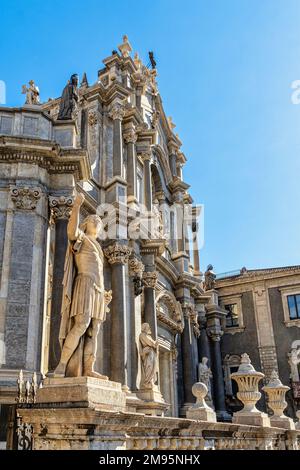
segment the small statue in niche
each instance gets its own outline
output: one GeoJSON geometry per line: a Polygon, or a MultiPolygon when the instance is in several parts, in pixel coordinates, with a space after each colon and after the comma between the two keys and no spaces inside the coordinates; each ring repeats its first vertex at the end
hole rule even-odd
{"type": "Polygon", "coordinates": [[[29,80],[29,88],[25,85],[23,85],[22,90],[22,94],[26,94],[26,99],[25,104],[30,105],[39,105],[40,103],[40,94],[39,89],[35,84],[33,80],[29,80]]]}
{"type": "Polygon", "coordinates": [[[211,382],[212,374],[211,370],[207,365],[208,361],[208,357],[203,357],[201,363],[200,362],[198,368],[199,378],[199,382],[201,382],[205,384],[208,390],[206,397],[208,401],[212,401],[211,388],[211,382]]]}
{"type": "Polygon", "coordinates": [[[148,323],[142,324],[141,332],[139,338],[139,350],[141,361],[141,378],[140,389],[153,389],[157,381],[157,377],[158,371],[157,363],[158,341],[153,340],[151,331],[150,327],[148,323]]]}
{"type": "Polygon", "coordinates": [[[70,120],[75,118],[77,113],[77,105],[79,97],[78,92],[78,74],[73,74],[70,79],[70,80],[65,87],[62,93],[60,104],[59,113],[57,119],[60,120],[70,120]]]}

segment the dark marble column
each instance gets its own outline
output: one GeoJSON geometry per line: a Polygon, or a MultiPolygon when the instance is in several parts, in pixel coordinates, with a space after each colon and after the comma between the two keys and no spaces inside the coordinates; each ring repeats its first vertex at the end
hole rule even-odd
{"type": "MultiPolygon", "coordinates": [[[[145,322],[149,324],[152,332],[152,336],[155,341],[157,338],[157,319],[156,314],[155,293],[155,289],[157,281],[157,275],[156,271],[146,271],[143,273],[144,295],[144,318],[145,322]]],[[[148,269],[148,267],[145,268],[148,269]]]]}
{"type": "Polygon", "coordinates": [[[152,193],[151,174],[150,163],[151,157],[151,153],[150,151],[142,154],[142,156],[144,163],[144,179],[145,201],[145,205],[148,211],[152,211],[152,193]]]}
{"type": "Polygon", "coordinates": [[[131,199],[136,200],[137,196],[137,169],[136,171],[137,165],[136,157],[135,144],[137,139],[137,135],[133,126],[131,126],[125,130],[124,135],[124,139],[127,145],[127,197],[131,199]]]}
{"type": "Polygon", "coordinates": [[[61,317],[61,311],[63,287],[62,283],[64,274],[64,264],[68,241],[67,234],[67,228],[68,220],[73,204],[73,197],[57,196],[49,196],[49,203],[52,219],[55,224],[55,248],[54,253],[53,276],[50,325],[49,350],[49,363],[48,368],[50,373],[54,370],[59,362],[61,350],[59,342],[59,332],[61,317]]]}
{"type": "Polygon", "coordinates": [[[113,126],[114,124],[113,131],[113,176],[118,176],[123,177],[123,147],[122,124],[122,120],[124,116],[125,112],[124,106],[118,103],[117,103],[112,106],[109,114],[113,121],[113,126]]]}
{"type": "Polygon", "coordinates": [[[211,366],[213,377],[213,381],[214,403],[216,411],[217,417],[220,421],[230,421],[230,416],[226,410],[225,399],[225,389],[222,362],[220,343],[222,333],[214,328],[207,330],[210,337],[211,351],[211,366]]]}
{"type": "Polygon", "coordinates": [[[108,247],[104,251],[112,270],[111,277],[112,292],[111,313],[111,338],[110,361],[111,369],[110,380],[121,383],[124,389],[128,391],[128,369],[127,360],[128,354],[126,337],[127,339],[127,309],[125,273],[125,265],[128,261],[131,251],[127,246],[117,243],[108,247]]]}
{"type": "Polygon", "coordinates": [[[205,319],[200,318],[199,322],[200,326],[200,335],[198,339],[198,355],[199,361],[200,363],[203,357],[207,357],[209,359],[209,363],[208,366],[210,367],[211,358],[210,357],[210,350],[209,339],[207,333],[206,327],[206,323],[205,319]]]}
{"type": "Polygon", "coordinates": [[[137,297],[141,294],[143,290],[142,285],[142,277],[144,269],[143,263],[135,257],[129,259],[130,292],[130,339],[131,337],[130,346],[131,363],[130,380],[130,386],[131,390],[135,390],[137,387],[136,380],[137,382],[138,368],[138,347],[136,339],[140,331],[137,332],[136,311],[136,301],[137,297]]]}
{"type": "Polygon", "coordinates": [[[184,391],[184,395],[185,407],[188,407],[190,404],[195,402],[195,398],[192,393],[192,387],[197,380],[197,355],[195,355],[195,350],[194,343],[195,341],[192,316],[193,314],[193,305],[188,303],[183,305],[184,323],[184,329],[182,335],[182,355],[183,369],[184,391]]]}

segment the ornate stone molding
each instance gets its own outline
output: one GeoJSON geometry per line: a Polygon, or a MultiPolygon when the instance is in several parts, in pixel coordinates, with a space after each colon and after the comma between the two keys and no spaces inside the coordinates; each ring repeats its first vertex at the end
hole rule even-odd
{"type": "Polygon", "coordinates": [[[90,127],[94,127],[98,122],[99,116],[98,117],[98,112],[94,110],[90,110],[88,114],[88,123],[90,127]]]}
{"type": "Polygon", "coordinates": [[[143,263],[136,258],[133,258],[129,259],[129,275],[133,277],[137,276],[142,277],[143,273],[145,268],[143,263]]]}
{"type": "Polygon", "coordinates": [[[163,290],[156,295],[156,311],[158,320],[167,325],[172,331],[181,333],[183,331],[184,327],[183,315],[181,305],[172,293],[166,290],[163,290]]]}
{"type": "Polygon", "coordinates": [[[73,206],[74,198],[71,196],[65,197],[67,196],[49,196],[49,205],[51,213],[51,215],[54,221],[58,220],[59,219],[68,219],[70,215],[73,206]]]}
{"type": "Polygon", "coordinates": [[[150,272],[144,272],[143,275],[143,281],[144,287],[149,288],[153,288],[154,290],[157,284],[158,275],[156,271],[152,271],[150,272]]]}
{"type": "Polygon", "coordinates": [[[140,155],[143,161],[146,162],[144,161],[149,161],[151,160],[151,156],[152,154],[151,150],[149,150],[147,151],[141,152],[140,155]]]}
{"type": "Polygon", "coordinates": [[[129,129],[125,129],[123,133],[123,136],[126,143],[136,143],[137,139],[137,134],[135,130],[136,129],[130,128],[129,129]]]}
{"type": "Polygon", "coordinates": [[[220,341],[222,336],[224,332],[221,329],[221,327],[216,326],[214,327],[207,328],[207,333],[208,335],[212,340],[217,342],[220,341]]]}
{"type": "Polygon", "coordinates": [[[125,114],[125,106],[118,103],[112,106],[109,112],[109,118],[110,116],[113,120],[117,120],[116,119],[123,121],[122,120],[125,114]]]}
{"type": "Polygon", "coordinates": [[[117,244],[111,245],[105,249],[104,248],[104,253],[107,258],[109,263],[112,264],[125,264],[128,262],[130,254],[131,254],[131,250],[128,246],[115,243],[117,244]]]}
{"type": "Polygon", "coordinates": [[[41,197],[42,193],[41,189],[37,187],[32,188],[28,187],[12,187],[10,191],[11,198],[15,204],[16,208],[27,210],[32,210],[36,208],[38,201],[41,197]]]}

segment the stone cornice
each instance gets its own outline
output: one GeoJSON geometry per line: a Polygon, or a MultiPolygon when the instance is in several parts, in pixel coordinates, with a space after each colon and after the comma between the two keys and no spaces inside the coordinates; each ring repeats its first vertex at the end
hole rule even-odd
{"type": "Polygon", "coordinates": [[[157,270],[167,278],[173,285],[174,286],[179,276],[179,273],[175,266],[168,259],[161,257],[157,257],[156,262],[157,270]]]}
{"type": "Polygon", "coordinates": [[[56,142],[39,139],[31,139],[20,137],[14,137],[0,136],[0,162],[15,163],[23,162],[21,163],[35,164],[45,169],[50,173],[70,173],[74,174],[76,180],[86,180],[90,178],[91,174],[90,164],[87,151],[82,149],[61,149],[56,142]]]}
{"type": "Polygon", "coordinates": [[[223,288],[230,286],[242,284],[252,283],[266,280],[270,280],[276,278],[281,278],[300,274],[300,268],[299,264],[294,266],[291,266],[275,268],[256,270],[246,271],[245,273],[236,275],[235,276],[218,279],[216,279],[216,289],[223,288]]]}

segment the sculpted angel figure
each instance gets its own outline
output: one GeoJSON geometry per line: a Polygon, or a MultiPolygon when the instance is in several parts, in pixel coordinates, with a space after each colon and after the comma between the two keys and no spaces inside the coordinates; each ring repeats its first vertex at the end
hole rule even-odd
{"type": "Polygon", "coordinates": [[[25,104],[33,105],[37,105],[40,104],[40,94],[39,89],[35,84],[34,80],[30,80],[29,83],[29,87],[26,87],[26,85],[23,85],[22,90],[22,94],[26,94],[26,99],[25,104]]]}
{"type": "Polygon", "coordinates": [[[65,261],[65,268],[63,282],[63,293],[61,319],[59,338],[62,350],[60,361],[54,373],[54,377],[75,376],[87,376],[105,379],[108,378],[94,371],[97,348],[97,337],[101,323],[105,321],[106,314],[109,310],[107,306],[112,298],[111,291],[104,291],[103,266],[103,252],[97,240],[103,228],[102,220],[96,215],[89,215],[79,226],[79,217],[80,209],[85,197],[81,194],[77,194],[68,224],[67,232],[69,241],[65,261]]]}
{"type": "Polygon", "coordinates": [[[141,380],[140,389],[153,389],[154,385],[157,380],[157,374],[158,370],[157,365],[157,358],[158,342],[154,340],[151,335],[151,331],[150,327],[148,323],[142,324],[141,332],[139,338],[139,351],[141,359],[141,380]]]}

